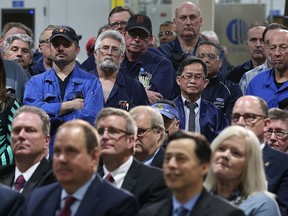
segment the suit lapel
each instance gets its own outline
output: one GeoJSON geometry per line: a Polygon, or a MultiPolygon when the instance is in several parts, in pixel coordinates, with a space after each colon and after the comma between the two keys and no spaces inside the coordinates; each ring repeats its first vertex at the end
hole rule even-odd
{"type": "Polygon", "coordinates": [[[26,195],[32,191],[41,181],[47,172],[51,169],[49,161],[45,158],[43,158],[40,163],[39,165],[34,172],[30,178],[26,183],[22,192],[23,195],[26,195]]]}
{"type": "Polygon", "coordinates": [[[92,182],[87,190],[75,215],[76,216],[89,215],[93,215],[97,212],[95,211],[94,213],[94,209],[100,208],[102,207],[98,206],[98,203],[102,196],[106,196],[103,193],[102,181],[105,181],[100,178],[100,177],[96,175],[96,176],[92,182]]]}
{"type": "Polygon", "coordinates": [[[157,153],[153,159],[151,163],[151,166],[157,167],[161,169],[162,169],[162,167],[164,156],[164,152],[165,152],[163,148],[164,147],[160,147],[160,148],[157,153]]]}
{"type": "Polygon", "coordinates": [[[125,177],[122,185],[121,188],[123,188],[131,192],[133,191],[141,172],[141,167],[139,165],[140,162],[138,162],[134,158],[130,168],[129,169],[125,177]]]}
{"type": "Polygon", "coordinates": [[[8,165],[2,168],[0,174],[1,178],[0,176],[0,181],[1,183],[10,187],[12,187],[14,182],[15,170],[15,164],[10,164],[12,165],[8,165]]]}
{"type": "Polygon", "coordinates": [[[263,160],[265,172],[266,174],[273,163],[274,160],[273,159],[274,155],[273,157],[273,152],[271,151],[271,147],[267,144],[265,144],[265,146],[262,151],[263,160]]]}
{"type": "Polygon", "coordinates": [[[200,195],[200,196],[194,206],[190,215],[193,216],[200,216],[211,215],[210,213],[209,215],[210,209],[210,204],[211,200],[209,198],[208,193],[204,188],[202,192],[200,195]]]}

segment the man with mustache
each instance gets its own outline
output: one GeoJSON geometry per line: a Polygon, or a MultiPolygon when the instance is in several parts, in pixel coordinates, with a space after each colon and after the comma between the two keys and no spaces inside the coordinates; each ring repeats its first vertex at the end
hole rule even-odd
{"type": "Polygon", "coordinates": [[[26,34],[15,34],[8,37],[4,40],[3,46],[4,56],[3,54],[4,59],[9,60],[15,61],[16,62],[20,65],[31,75],[35,75],[33,71],[30,67],[30,65],[33,61],[34,47],[33,39],[29,36],[26,34]]]}
{"type": "Polygon", "coordinates": [[[75,119],[82,119],[89,122],[91,125],[94,124],[97,114],[103,107],[103,94],[101,84],[98,78],[94,75],[84,71],[79,68],[76,63],[76,56],[80,53],[79,41],[78,37],[74,29],[68,26],[58,26],[52,33],[50,40],[51,58],[53,62],[53,65],[51,69],[43,73],[34,76],[27,82],[24,94],[24,104],[33,105],[46,111],[50,117],[51,125],[51,135],[50,152],[52,155],[53,149],[53,138],[58,127],[64,122],[75,119]]]}
{"type": "Polygon", "coordinates": [[[11,137],[12,140],[11,145],[12,150],[15,160],[15,164],[12,164],[2,167],[0,171],[0,182],[8,186],[21,193],[25,198],[29,195],[31,191],[38,187],[54,182],[55,178],[52,173],[51,167],[51,163],[47,160],[48,148],[50,140],[50,123],[49,116],[41,109],[31,106],[23,106],[18,109],[14,115],[14,118],[12,122],[11,137]]]}
{"type": "Polygon", "coordinates": [[[266,59],[264,51],[264,42],[262,36],[263,33],[267,25],[259,23],[254,23],[248,28],[247,33],[247,40],[246,40],[248,52],[251,57],[249,60],[239,65],[234,67],[231,72],[227,75],[227,79],[234,82],[235,83],[239,83],[239,82],[242,77],[247,71],[251,70],[256,67],[262,65],[265,61],[266,59]]]}
{"type": "Polygon", "coordinates": [[[123,35],[117,31],[113,30],[107,30],[100,34],[96,41],[94,54],[96,62],[97,68],[97,73],[94,69],[95,74],[99,77],[102,87],[104,94],[104,107],[111,107],[120,108],[128,111],[135,106],[142,105],[148,105],[149,103],[146,92],[142,84],[138,80],[134,79],[123,72],[120,68],[121,63],[124,57],[125,49],[125,44],[123,35]]]}

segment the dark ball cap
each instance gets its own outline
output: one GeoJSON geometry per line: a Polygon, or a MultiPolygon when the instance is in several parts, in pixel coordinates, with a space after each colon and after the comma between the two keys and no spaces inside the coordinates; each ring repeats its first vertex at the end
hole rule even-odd
{"type": "Polygon", "coordinates": [[[127,25],[125,29],[127,31],[138,28],[143,30],[149,34],[152,34],[152,24],[150,18],[147,16],[139,14],[134,14],[136,15],[131,16],[129,20],[128,21],[127,25]]]}
{"type": "Polygon", "coordinates": [[[56,37],[64,37],[71,42],[75,42],[74,41],[78,44],[79,44],[79,40],[77,35],[74,29],[70,27],[66,26],[59,26],[59,27],[55,29],[52,33],[51,38],[50,36],[50,41],[51,41],[56,37]]]}

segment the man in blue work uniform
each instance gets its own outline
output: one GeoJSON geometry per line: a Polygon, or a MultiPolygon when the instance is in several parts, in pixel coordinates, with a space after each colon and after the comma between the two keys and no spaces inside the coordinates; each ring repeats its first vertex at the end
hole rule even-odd
{"type": "MultiPolygon", "coordinates": [[[[93,125],[98,113],[103,107],[103,94],[101,84],[97,77],[82,70],[76,65],[76,57],[80,50],[78,38],[75,30],[67,26],[61,26],[53,31],[50,39],[51,47],[51,58],[53,61],[53,67],[49,70],[33,77],[27,82],[24,94],[24,104],[36,106],[46,111],[50,117],[51,125],[51,137],[55,136],[56,129],[64,122],[74,119],[82,119],[87,121],[93,125]]],[[[52,142],[50,144],[50,153],[53,153],[52,142]]]]}
{"type": "Polygon", "coordinates": [[[128,111],[135,106],[142,105],[149,105],[148,97],[144,88],[142,84],[137,80],[120,71],[119,68],[125,54],[125,44],[123,35],[117,31],[113,30],[107,30],[100,34],[96,41],[94,54],[96,62],[97,67],[97,71],[94,70],[94,72],[100,79],[102,86],[104,94],[105,107],[109,107],[120,108],[128,111]]]}
{"type": "Polygon", "coordinates": [[[138,79],[140,70],[144,72],[149,74],[149,85],[146,90],[150,103],[153,103],[162,98],[168,99],[172,99],[174,95],[173,89],[175,85],[175,80],[176,74],[170,61],[166,58],[162,56],[152,52],[148,50],[149,43],[152,38],[152,26],[150,18],[146,16],[138,14],[133,15],[129,18],[124,34],[126,46],[125,58],[122,63],[121,68],[125,72],[132,77],[138,79]]]}
{"type": "Polygon", "coordinates": [[[177,79],[177,83],[180,87],[181,95],[177,97],[174,101],[177,107],[179,116],[180,124],[180,128],[186,130],[198,132],[202,134],[207,138],[209,142],[212,142],[213,140],[223,128],[223,119],[220,113],[218,108],[213,104],[201,98],[201,94],[203,90],[207,85],[208,81],[206,78],[208,73],[207,68],[205,62],[201,59],[193,57],[187,57],[181,64],[179,67],[177,79]],[[194,115],[193,117],[192,112],[194,115]]]}

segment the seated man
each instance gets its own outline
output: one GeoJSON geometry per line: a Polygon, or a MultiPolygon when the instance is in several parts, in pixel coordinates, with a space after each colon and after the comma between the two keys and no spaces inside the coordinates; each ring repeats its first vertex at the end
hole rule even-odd
{"type": "Polygon", "coordinates": [[[23,106],[18,109],[14,115],[14,118],[12,122],[11,137],[12,140],[11,145],[15,160],[15,164],[11,164],[3,167],[0,170],[0,182],[22,193],[24,197],[27,197],[31,191],[38,187],[54,182],[55,178],[51,169],[51,163],[46,159],[48,152],[48,147],[50,140],[50,125],[49,116],[42,110],[38,108],[30,106],[23,106]]]}
{"type": "Polygon", "coordinates": [[[38,189],[32,192],[23,209],[23,215],[31,216],[48,215],[57,215],[61,216],[74,215],[88,216],[97,215],[101,216],[108,215],[115,215],[135,216],[138,211],[138,204],[136,199],[128,192],[117,189],[106,182],[96,175],[94,171],[97,171],[100,154],[99,137],[97,131],[87,122],[78,119],[71,121],[65,123],[58,128],[55,140],[55,151],[53,161],[53,170],[58,182],[38,189]]]}

